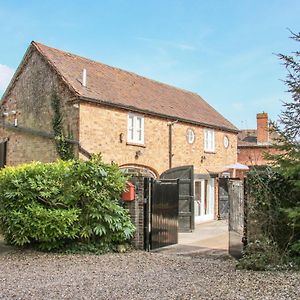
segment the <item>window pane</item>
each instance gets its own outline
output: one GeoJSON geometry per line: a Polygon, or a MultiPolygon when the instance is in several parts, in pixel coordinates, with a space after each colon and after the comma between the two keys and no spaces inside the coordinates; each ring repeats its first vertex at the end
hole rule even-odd
{"type": "Polygon", "coordinates": [[[209,138],[209,135],[207,130],[205,130],[205,150],[209,150],[209,140],[208,142],[209,138]]]}
{"type": "Polygon", "coordinates": [[[134,126],[134,118],[135,117],[131,116],[129,118],[129,124],[130,128],[133,128],[134,126]]]}
{"type": "Polygon", "coordinates": [[[141,130],[142,126],[142,119],[139,117],[136,118],[137,122],[136,129],[139,130],[141,130]]]}
{"type": "Polygon", "coordinates": [[[133,141],[134,137],[134,129],[133,131],[134,125],[134,117],[132,116],[128,116],[128,139],[129,141],[133,141]]]}
{"type": "Polygon", "coordinates": [[[215,147],[214,134],[214,130],[212,130],[206,129],[204,135],[205,142],[204,147],[206,151],[215,151],[215,147]]]}
{"type": "Polygon", "coordinates": [[[208,193],[208,182],[209,181],[205,180],[205,185],[204,192],[205,190],[204,201],[204,213],[205,215],[208,214],[209,208],[208,195],[207,191],[208,193]]]}
{"type": "Polygon", "coordinates": [[[200,200],[201,198],[201,182],[199,181],[195,181],[195,200],[200,200]]]}
{"type": "Polygon", "coordinates": [[[142,141],[142,131],[141,130],[137,130],[137,139],[139,142],[142,141]]]}
{"type": "Polygon", "coordinates": [[[192,129],[188,129],[188,141],[191,145],[194,141],[195,137],[195,135],[192,129]]]}
{"type": "Polygon", "coordinates": [[[131,141],[134,140],[134,133],[133,128],[129,128],[129,138],[131,141]]]}

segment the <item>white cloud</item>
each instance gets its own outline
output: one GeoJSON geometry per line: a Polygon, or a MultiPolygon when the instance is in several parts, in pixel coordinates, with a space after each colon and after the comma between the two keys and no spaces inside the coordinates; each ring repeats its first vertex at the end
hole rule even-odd
{"type": "Polygon", "coordinates": [[[5,90],[9,83],[14,73],[14,69],[11,68],[5,65],[0,64],[0,90],[5,90]]]}

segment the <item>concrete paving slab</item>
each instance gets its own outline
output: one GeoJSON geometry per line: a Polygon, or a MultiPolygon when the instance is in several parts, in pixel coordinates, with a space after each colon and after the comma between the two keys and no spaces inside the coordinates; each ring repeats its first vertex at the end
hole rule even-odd
{"type": "Polygon", "coordinates": [[[194,231],[190,233],[179,233],[178,244],[158,249],[155,251],[161,253],[179,255],[201,255],[214,256],[221,257],[228,256],[228,246],[229,240],[228,225],[227,221],[222,220],[218,221],[210,221],[201,223],[196,225],[194,231]]]}
{"type": "Polygon", "coordinates": [[[190,245],[202,247],[219,249],[228,250],[228,239],[229,235],[228,230],[228,225],[227,221],[223,220],[217,220],[219,221],[213,220],[215,221],[210,221],[201,223],[196,225],[194,231],[190,233],[179,233],[178,244],[185,245],[190,245]]]}

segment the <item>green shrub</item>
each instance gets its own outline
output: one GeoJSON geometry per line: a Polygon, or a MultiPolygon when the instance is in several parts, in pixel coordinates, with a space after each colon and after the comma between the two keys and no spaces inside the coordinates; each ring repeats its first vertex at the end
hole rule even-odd
{"type": "Polygon", "coordinates": [[[10,244],[20,246],[32,245],[44,250],[64,249],[78,245],[87,245],[92,249],[94,245],[101,245],[106,249],[110,249],[132,237],[135,229],[130,220],[129,213],[118,204],[119,197],[125,186],[126,179],[116,165],[104,164],[98,155],[87,161],[58,161],[54,163],[40,163],[36,162],[15,167],[9,167],[0,171],[0,228],[6,240],[10,244]]]}
{"type": "Polygon", "coordinates": [[[239,261],[237,267],[240,269],[245,269],[249,270],[262,271],[271,269],[280,264],[282,264],[282,258],[279,253],[277,245],[273,241],[266,239],[262,238],[261,240],[257,240],[253,242],[248,243],[244,251],[243,256],[239,261]]]}
{"type": "Polygon", "coordinates": [[[248,244],[245,249],[242,259],[238,262],[238,267],[247,269],[258,270],[262,270],[292,268],[299,268],[300,264],[299,256],[300,252],[300,221],[299,200],[293,189],[293,186],[290,181],[271,167],[261,167],[259,168],[254,168],[248,173],[247,182],[247,207],[246,211],[247,229],[247,236],[248,244]]]}

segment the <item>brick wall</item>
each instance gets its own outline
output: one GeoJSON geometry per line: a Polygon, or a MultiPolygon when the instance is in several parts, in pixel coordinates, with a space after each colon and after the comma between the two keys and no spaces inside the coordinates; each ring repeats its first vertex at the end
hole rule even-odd
{"type": "MultiPolygon", "coordinates": [[[[159,174],[169,168],[169,129],[167,125],[168,120],[163,119],[151,116],[145,116],[144,124],[145,130],[145,142],[143,146],[130,145],[126,143],[127,139],[127,119],[128,113],[123,110],[82,102],[80,105],[80,130],[79,137],[81,145],[87,150],[92,153],[102,153],[104,161],[109,162],[114,161],[120,165],[125,164],[138,164],[152,167],[159,174]],[[141,155],[136,159],[136,151],[141,151],[141,155]],[[123,137],[123,141],[120,140],[120,133],[123,137]]],[[[172,126],[173,154],[173,167],[185,165],[194,165],[195,169],[195,173],[207,173],[207,170],[219,172],[225,166],[236,162],[237,158],[237,139],[236,134],[215,130],[216,144],[216,149],[215,153],[204,153],[204,134],[203,127],[197,126],[193,126],[179,122],[172,126]],[[186,132],[188,128],[192,128],[196,134],[196,138],[194,144],[188,144],[186,137],[186,132]],[[229,146],[226,150],[222,143],[225,134],[229,137],[229,146]],[[201,156],[205,157],[201,163],[201,156]]]]}
{"type": "MultiPolygon", "coordinates": [[[[168,120],[149,116],[145,116],[145,146],[128,145],[126,142],[127,138],[127,112],[123,110],[81,102],[79,108],[74,107],[73,103],[77,100],[41,55],[32,47],[25,59],[14,85],[9,94],[3,99],[5,104],[1,106],[1,115],[4,110],[9,111],[16,110],[18,114],[3,118],[8,124],[13,124],[15,116],[18,121],[18,127],[34,129],[48,133],[53,133],[52,122],[51,94],[55,90],[62,101],[62,112],[64,119],[65,132],[68,128],[72,132],[74,140],[79,140],[84,149],[92,153],[101,153],[105,162],[114,161],[120,165],[127,164],[137,164],[152,167],[159,174],[169,168],[169,129],[167,125],[168,120]],[[140,151],[141,155],[136,159],[136,151],[140,151]],[[123,134],[123,142],[120,141],[120,134],[123,134]]],[[[219,171],[226,165],[236,163],[236,146],[237,140],[235,134],[220,131],[216,131],[216,153],[204,153],[203,128],[179,122],[172,126],[173,152],[172,167],[193,164],[195,168],[195,173],[207,173],[207,171],[219,171]],[[194,144],[188,144],[186,138],[186,130],[191,127],[197,135],[194,144]],[[229,149],[225,149],[223,145],[224,134],[228,136],[230,141],[229,149]]],[[[7,164],[13,165],[34,160],[46,162],[55,160],[57,156],[54,140],[47,138],[0,128],[0,139],[9,137],[7,164]]]]}
{"type": "MultiPolygon", "coordinates": [[[[74,139],[78,139],[78,109],[68,102],[74,100],[74,98],[49,65],[45,61],[43,57],[36,51],[31,49],[26,57],[21,71],[13,87],[10,92],[6,97],[0,111],[0,122],[4,121],[9,124],[13,124],[15,118],[17,118],[18,128],[24,127],[48,133],[53,133],[52,123],[52,118],[53,114],[51,106],[51,96],[53,91],[56,91],[61,100],[62,108],[62,113],[64,120],[65,130],[69,129],[72,132],[74,139]],[[5,111],[11,112],[13,110],[17,111],[16,115],[10,115],[7,117],[2,117],[2,113],[5,111]]],[[[22,132],[11,129],[4,129],[0,127],[0,138],[9,138],[7,149],[7,164],[11,165],[38,160],[44,162],[54,161],[58,158],[54,141],[48,138],[22,132]]]]}
{"type": "Polygon", "coordinates": [[[268,114],[266,113],[258,113],[257,116],[257,143],[260,144],[265,144],[269,142],[269,135],[268,118],[268,114]]]}
{"type": "Polygon", "coordinates": [[[266,160],[264,157],[264,152],[269,152],[267,153],[274,154],[279,153],[279,151],[273,148],[269,147],[240,147],[238,153],[238,162],[242,164],[250,166],[259,165],[265,165],[270,164],[270,161],[266,160]]]}
{"type": "Polygon", "coordinates": [[[125,206],[129,211],[131,218],[132,223],[136,226],[136,230],[134,238],[132,239],[132,243],[136,249],[144,249],[144,194],[144,177],[132,177],[130,181],[134,184],[135,188],[135,201],[125,202],[125,206]]]}

